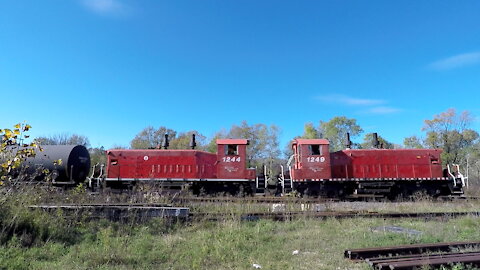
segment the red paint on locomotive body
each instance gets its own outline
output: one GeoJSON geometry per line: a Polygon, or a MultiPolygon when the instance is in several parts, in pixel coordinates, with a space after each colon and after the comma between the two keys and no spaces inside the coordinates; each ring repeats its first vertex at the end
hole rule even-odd
{"type": "Polygon", "coordinates": [[[106,179],[113,179],[130,181],[140,179],[162,180],[169,179],[199,180],[206,179],[210,180],[233,179],[242,179],[253,180],[256,178],[255,169],[246,169],[246,147],[249,140],[239,139],[222,139],[217,140],[218,148],[217,154],[209,153],[204,151],[192,150],[175,150],[153,149],[143,150],[121,149],[107,150],[107,169],[106,179]]]}
{"type": "Polygon", "coordinates": [[[292,148],[294,153],[294,158],[290,173],[293,181],[317,180],[378,179],[388,179],[392,180],[399,179],[443,179],[444,176],[440,158],[442,150],[434,149],[348,149],[332,153],[329,153],[329,142],[324,139],[295,139],[292,144],[292,148]]]}
{"type": "Polygon", "coordinates": [[[216,178],[216,169],[215,167],[216,155],[211,153],[195,150],[163,150],[159,149],[137,150],[130,150],[116,149],[107,151],[107,156],[108,160],[107,167],[107,178],[132,179],[183,178],[183,179],[190,178],[216,178]]]}
{"type": "Polygon", "coordinates": [[[358,178],[362,179],[369,178],[388,178],[399,179],[412,178],[416,179],[421,178],[439,178],[443,177],[443,172],[440,157],[442,150],[430,149],[372,149],[366,150],[360,149],[356,150],[352,149],[349,149],[331,153],[331,158],[332,178],[358,178]]]}
{"type": "Polygon", "coordinates": [[[331,176],[329,146],[328,140],[322,139],[295,139],[292,143],[292,148],[294,152],[294,162],[291,166],[291,177],[293,181],[304,179],[329,179],[331,176]]]}

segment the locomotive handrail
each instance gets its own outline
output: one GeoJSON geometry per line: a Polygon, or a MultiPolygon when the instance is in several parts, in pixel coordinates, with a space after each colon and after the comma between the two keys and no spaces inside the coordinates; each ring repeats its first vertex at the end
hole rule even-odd
{"type": "Polygon", "coordinates": [[[280,181],[282,188],[282,194],[285,194],[285,184],[284,169],[283,165],[280,165],[281,171],[280,177],[280,181]]]}
{"type": "Polygon", "coordinates": [[[90,177],[88,177],[88,185],[91,189],[92,185],[92,180],[94,177],[95,169],[98,164],[99,166],[99,163],[95,164],[92,168],[92,173],[90,177]]]}
{"type": "Polygon", "coordinates": [[[291,167],[291,162],[293,161],[295,154],[292,154],[289,158],[287,163],[287,167],[291,167]]]}
{"type": "Polygon", "coordinates": [[[465,185],[465,181],[466,177],[464,176],[463,175],[460,171],[460,167],[459,164],[454,164],[452,165],[457,167],[457,173],[459,177],[460,178],[462,183],[462,187],[466,186],[465,185]]]}
{"type": "Polygon", "coordinates": [[[104,180],[105,178],[104,172],[105,164],[101,164],[100,166],[100,170],[99,175],[96,179],[97,188],[98,187],[100,187],[100,181],[104,180]]]}
{"type": "Polygon", "coordinates": [[[454,179],[455,179],[455,177],[453,173],[452,173],[450,168],[450,164],[447,164],[447,170],[449,175],[454,179]]]}
{"type": "Polygon", "coordinates": [[[104,164],[101,164],[100,169],[99,177],[97,178],[101,178],[103,175],[103,170],[105,166],[104,164]]]}
{"type": "Polygon", "coordinates": [[[264,174],[263,172],[264,176],[263,182],[264,192],[265,192],[267,188],[267,181],[268,177],[267,172],[267,167],[265,164],[263,167],[264,174]]]}
{"type": "MultiPolygon", "coordinates": [[[[258,189],[258,175],[257,173],[255,179],[256,189],[258,189]]],[[[255,166],[255,171],[257,171],[257,166],[255,166]]]]}
{"type": "Polygon", "coordinates": [[[288,166],[289,175],[290,179],[291,190],[293,191],[294,189],[294,183],[292,175],[293,172],[292,171],[291,166],[288,166]]]}
{"type": "Polygon", "coordinates": [[[457,171],[453,173],[455,173],[458,175],[454,175],[452,172],[451,167],[450,169],[450,164],[447,164],[447,168],[448,174],[452,177],[454,182],[454,186],[456,186],[456,180],[459,179],[461,180],[462,187],[466,186],[465,185],[465,178],[462,173],[461,175],[460,169],[458,164],[452,164],[453,167],[456,167],[457,171]]]}
{"type": "Polygon", "coordinates": [[[96,163],[92,168],[92,173],[90,177],[91,178],[95,177],[94,176],[96,166],[100,164],[98,163],[96,163]]]}

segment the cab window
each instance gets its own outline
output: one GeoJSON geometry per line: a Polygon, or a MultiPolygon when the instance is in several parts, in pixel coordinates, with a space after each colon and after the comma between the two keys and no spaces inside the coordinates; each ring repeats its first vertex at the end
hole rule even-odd
{"type": "Polygon", "coordinates": [[[322,155],[322,149],[321,145],[309,145],[310,153],[310,155],[322,155]]]}
{"type": "Polygon", "coordinates": [[[226,145],[225,148],[225,155],[238,155],[238,145],[226,145]]]}

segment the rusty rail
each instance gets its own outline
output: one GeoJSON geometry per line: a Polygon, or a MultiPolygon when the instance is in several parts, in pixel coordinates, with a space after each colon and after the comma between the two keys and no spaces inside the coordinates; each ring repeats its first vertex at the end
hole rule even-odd
{"type": "Polygon", "coordinates": [[[413,256],[409,258],[398,258],[394,257],[380,261],[373,260],[369,261],[370,265],[375,269],[383,270],[396,269],[415,269],[424,266],[437,267],[441,266],[445,266],[458,263],[469,264],[473,266],[480,266],[480,252],[470,252],[466,253],[448,253],[431,255],[413,256]]]}
{"type": "Polygon", "coordinates": [[[344,254],[346,258],[353,259],[365,259],[383,256],[401,255],[410,254],[420,254],[426,252],[431,252],[450,251],[451,248],[464,248],[474,246],[480,246],[480,241],[469,241],[467,242],[449,242],[429,244],[419,244],[399,246],[378,247],[372,248],[356,249],[346,250],[344,254]]]}
{"type": "Polygon", "coordinates": [[[470,241],[468,242],[449,242],[430,244],[422,244],[384,247],[346,250],[344,254],[347,258],[354,260],[364,259],[368,263],[375,269],[416,269],[423,266],[431,266],[435,267],[460,263],[476,266],[480,266],[480,251],[460,252],[452,252],[453,249],[480,248],[480,241],[470,241]],[[433,252],[444,252],[437,254],[427,254],[433,252]]]}
{"type": "Polygon", "coordinates": [[[474,266],[480,266],[480,252],[473,254],[463,254],[459,253],[455,254],[448,254],[432,258],[429,257],[416,259],[415,260],[399,262],[393,262],[388,264],[388,268],[384,268],[382,264],[381,269],[397,269],[395,270],[403,269],[405,270],[416,269],[423,266],[432,266],[437,267],[442,266],[451,266],[451,264],[458,264],[456,263],[468,264],[474,266]]]}

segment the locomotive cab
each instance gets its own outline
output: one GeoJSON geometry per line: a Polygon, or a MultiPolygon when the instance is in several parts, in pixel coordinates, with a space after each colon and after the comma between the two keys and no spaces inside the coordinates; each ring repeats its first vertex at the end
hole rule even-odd
{"type": "Polygon", "coordinates": [[[331,178],[330,161],[329,144],[328,140],[322,139],[295,139],[292,144],[292,148],[294,153],[294,159],[290,171],[292,180],[302,180],[325,179],[331,178]]]}
{"type": "Polygon", "coordinates": [[[217,177],[220,179],[255,179],[255,169],[246,169],[247,162],[246,164],[247,157],[246,156],[247,150],[248,140],[244,139],[217,139],[217,177]]]}

